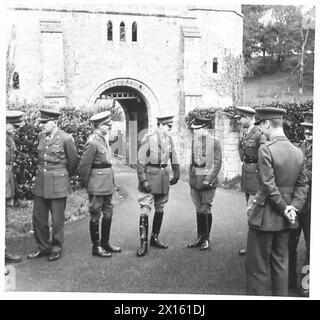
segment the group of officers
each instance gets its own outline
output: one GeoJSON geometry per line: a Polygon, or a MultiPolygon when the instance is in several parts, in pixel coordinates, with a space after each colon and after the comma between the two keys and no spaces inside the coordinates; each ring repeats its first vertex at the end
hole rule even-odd
{"type": "MultiPolygon", "coordinates": [[[[237,117],[242,128],[239,147],[242,169],[241,185],[246,197],[249,230],[246,249],[239,250],[239,255],[246,255],[247,294],[258,295],[288,295],[288,287],[297,288],[297,246],[302,228],[306,241],[307,251],[306,264],[309,260],[310,246],[312,144],[312,113],[307,113],[305,122],[300,125],[305,127],[305,140],[299,149],[289,142],[283,131],[283,117],[286,110],[278,108],[263,108],[237,107],[237,117]],[[254,119],[257,113],[259,120],[254,119]]],[[[70,190],[70,178],[78,166],[82,186],[87,189],[89,200],[90,224],[89,228],[92,245],[92,255],[104,258],[111,257],[113,253],[121,252],[121,248],[110,244],[109,240],[113,211],[112,197],[115,189],[114,172],[112,166],[112,156],[109,139],[112,124],[110,111],[106,111],[95,114],[90,119],[96,129],[88,139],[82,157],[78,156],[73,138],[58,127],[57,122],[61,112],[51,109],[41,109],[39,120],[43,127],[38,140],[38,168],[33,190],[34,199],[33,214],[33,228],[37,249],[26,257],[32,259],[46,256],[50,262],[60,258],[63,250],[63,239],[64,213],[67,195],[70,190]],[[52,217],[52,237],[49,231],[49,211],[52,217]]],[[[172,136],[173,116],[157,117],[157,128],[152,132],[145,135],[140,144],[137,162],[140,243],[136,255],[141,258],[148,253],[148,245],[160,249],[167,249],[168,245],[159,239],[160,230],[170,187],[178,182],[180,177],[180,167],[172,136]],[[149,215],[154,206],[154,212],[151,235],[149,240],[149,215]],[[168,167],[170,162],[173,173],[171,179],[168,167]]],[[[191,152],[189,175],[190,195],[195,207],[197,232],[196,238],[186,246],[190,248],[199,248],[202,252],[210,249],[210,234],[212,223],[212,204],[218,182],[218,176],[222,163],[222,152],[220,143],[212,133],[212,119],[196,117],[189,127],[192,131],[191,152]]],[[[15,153],[14,132],[22,123],[23,112],[7,110],[6,205],[10,206],[15,195],[15,181],[12,167],[15,153]]],[[[6,263],[18,262],[23,258],[5,251],[6,263]]]]}

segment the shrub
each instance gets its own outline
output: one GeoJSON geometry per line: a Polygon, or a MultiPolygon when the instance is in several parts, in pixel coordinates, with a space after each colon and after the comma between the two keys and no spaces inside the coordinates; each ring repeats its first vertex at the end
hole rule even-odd
{"type": "MultiPolygon", "coordinates": [[[[286,110],[286,114],[284,118],[284,130],[286,135],[292,143],[298,143],[304,139],[304,131],[300,124],[303,120],[303,112],[313,110],[313,100],[305,100],[307,101],[283,102],[272,102],[268,104],[255,105],[251,105],[252,108],[263,107],[275,107],[282,108],[286,110]]],[[[229,107],[224,109],[218,108],[211,107],[207,108],[202,108],[204,109],[197,108],[189,112],[185,119],[188,127],[189,127],[195,117],[206,117],[211,119],[214,127],[215,115],[218,110],[222,110],[231,120],[231,126],[233,130],[237,130],[237,120],[232,118],[236,113],[235,107],[229,107]]]]}
{"type": "MultiPolygon", "coordinates": [[[[41,130],[37,121],[36,121],[39,116],[39,109],[44,108],[49,108],[48,106],[44,106],[33,104],[10,104],[8,107],[9,110],[20,110],[25,112],[23,117],[24,123],[16,132],[16,145],[17,151],[14,166],[17,184],[16,192],[16,196],[21,199],[32,199],[32,190],[36,175],[38,159],[37,151],[38,141],[38,136],[41,130]]],[[[74,140],[79,156],[83,154],[85,144],[89,136],[94,130],[93,126],[89,120],[95,110],[88,110],[65,107],[61,108],[61,109],[62,115],[59,119],[58,123],[61,129],[70,134],[71,134],[74,140]]],[[[78,177],[78,172],[77,170],[71,180],[72,189],[74,190],[79,188],[78,177]]],[[[96,112],[104,111],[103,108],[99,108],[96,112]]]]}

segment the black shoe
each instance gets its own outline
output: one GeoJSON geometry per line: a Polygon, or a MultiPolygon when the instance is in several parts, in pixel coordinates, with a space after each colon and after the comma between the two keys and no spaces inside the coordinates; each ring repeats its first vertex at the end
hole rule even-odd
{"type": "Polygon", "coordinates": [[[24,259],[20,256],[11,254],[12,253],[6,252],[5,253],[5,263],[18,263],[22,261],[24,259]]]}
{"type": "Polygon", "coordinates": [[[210,245],[209,240],[204,240],[200,247],[200,251],[201,249],[202,251],[210,249],[210,245]]]}
{"type": "Polygon", "coordinates": [[[198,235],[196,239],[192,242],[187,245],[187,248],[191,248],[200,247],[202,245],[203,241],[202,235],[198,235]]]}
{"type": "Polygon", "coordinates": [[[51,252],[51,253],[48,258],[48,261],[53,262],[51,261],[55,261],[61,258],[61,252],[51,252]]]}
{"type": "Polygon", "coordinates": [[[150,242],[150,246],[156,247],[162,249],[167,249],[168,247],[168,246],[160,241],[158,237],[158,234],[152,234],[151,237],[150,242]]]}
{"type": "Polygon", "coordinates": [[[105,251],[102,247],[97,245],[98,246],[93,246],[92,249],[92,255],[95,256],[101,257],[104,258],[108,258],[112,256],[110,252],[105,251]]]}
{"type": "Polygon", "coordinates": [[[245,256],[246,254],[246,250],[244,249],[240,249],[238,252],[239,255],[241,256],[245,256]]]}
{"type": "Polygon", "coordinates": [[[50,251],[44,251],[36,250],[36,251],[27,255],[27,258],[30,259],[34,259],[43,257],[48,256],[50,255],[50,251]]]}
{"type": "Polygon", "coordinates": [[[121,252],[121,248],[119,246],[115,246],[111,245],[109,243],[102,246],[102,248],[106,251],[108,252],[119,253],[121,252]]]}

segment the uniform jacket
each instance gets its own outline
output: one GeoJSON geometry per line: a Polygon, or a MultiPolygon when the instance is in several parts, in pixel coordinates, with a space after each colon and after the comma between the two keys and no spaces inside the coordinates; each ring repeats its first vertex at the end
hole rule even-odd
{"type": "Polygon", "coordinates": [[[266,139],[260,128],[258,126],[254,126],[249,133],[245,134],[240,140],[239,144],[239,148],[240,158],[243,163],[242,165],[241,188],[245,193],[251,194],[255,194],[258,190],[258,150],[260,146],[266,142],[266,139]]]}
{"type": "Polygon", "coordinates": [[[109,146],[102,135],[96,130],[89,138],[85,146],[85,149],[79,165],[80,177],[82,183],[86,188],[89,194],[96,195],[104,195],[113,194],[115,186],[113,169],[111,167],[111,154],[111,150],[109,146]],[[102,168],[107,165],[110,165],[110,168],[102,168]],[[91,168],[94,166],[100,166],[100,168],[91,168]]]}
{"type": "Polygon", "coordinates": [[[203,181],[206,180],[209,182],[209,186],[204,189],[212,189],[217,187],[218,181],[217,177],[222,165],[222,155],[221,146],[219,141],[209,134],[205,136],[201,136],[200,138],[193,138],[192,142],[191,163],[189,171],[189,185],[198,190],[204,190],[203,181]]]}
{"type": "Polygon", "coordinates": [[[13,172],[13,165],[15,157],[15,148],[16,148],[14,139],[9,135],[7,133],[6,138],[6,198],[13,198],[15,194],[15,180],[13,172]]]}
{"type": "Polygon", "coordinates": [[[298,228],[297,221],[293,226],[289,223],[283,214],[287,204],[291,204],[300,211],[304,204],[308,190],[308,183],[305,165],[304,155],[299,149],[289,142],[285,136],[281,136],[261,146],[258,153],[259,177],[259,189],[255,196],[253,205],[251,209],[248,213],[249,218],[248,221],[250,227],[258,229],[262,231],[279,231],[291,228],[298,228]]]}
{"type": "Polygon", "coordinates": [[[138,152],[137,167],[137,171],[139,183],[138,188],[141,192],[142,190],[141,186],[144,181],[148,181],[152,194],[169,194],[170,180],[169,170],[166,168],[162,168],[151,166],[149,165],[167,165],[170,160],[174,178],[179,179],[180,177],[180,165],[179,165],[172,137],[167,134],[163,134],[163,139],[157,130],[152,133],[145,135],[141,142],[141,145],[138,152]]]}
{"type": "Polygon", "coordinates": [[[310,213],[311,211],[311,203],[312,183],[312,143],[309,145],[307,145],[307,141],[305,141],[300,145],[300,149],[304,154],[306,163],[306,167],[308,180],[309,189],[306,201],[304,206],[301,212],[304,213],[310,213]]]}
{"type": "Polygon", "coordinates": [[[70,181],[69,177],[71,177],[78,164],[78,156],[73,138],[62,130],[59,129],[49,142],[48,138],[42,133],[39,134],[38,154],[38,169],[33,191],[34,195],[48,199],[62,198],[67,196],[70,189],[70,181]]]}

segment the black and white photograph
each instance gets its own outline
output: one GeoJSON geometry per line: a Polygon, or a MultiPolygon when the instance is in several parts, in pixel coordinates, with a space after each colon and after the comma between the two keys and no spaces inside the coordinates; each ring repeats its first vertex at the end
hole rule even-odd
{"type": "MultiPolygon", "coordinates": [[[[317,290],[319,247],[316,189],[319,168],[313,148],[313,135],[317,141],[319,114],[313,104],[319,103],[319,76],[318,7],[315,1],[286,2],[176,1],[65,1],[5,1],[1,11],[2,49],[1,72],[5,88],[1,102],[6,106],[2,119],[6,137],[6,154],[2,148],[3,172],[1,189],[6,198],[2,203],[2,224],[4,298],[17,296],[24,299],[62,296],[76,298],[78,294],[98,294],[103,299],[120,299],[124,296],[130,299],[225,299],[279,299],[308,300],[319,297],[317,290]]],[[[198,317],[206,312],[199,304],[182,311],[198,317]]],[[[119,315],[130,315],[131,309],[123,306],[113,312],[119,315]]],[[[182,313],[181,306],[170,312],[182,313]]]]}

